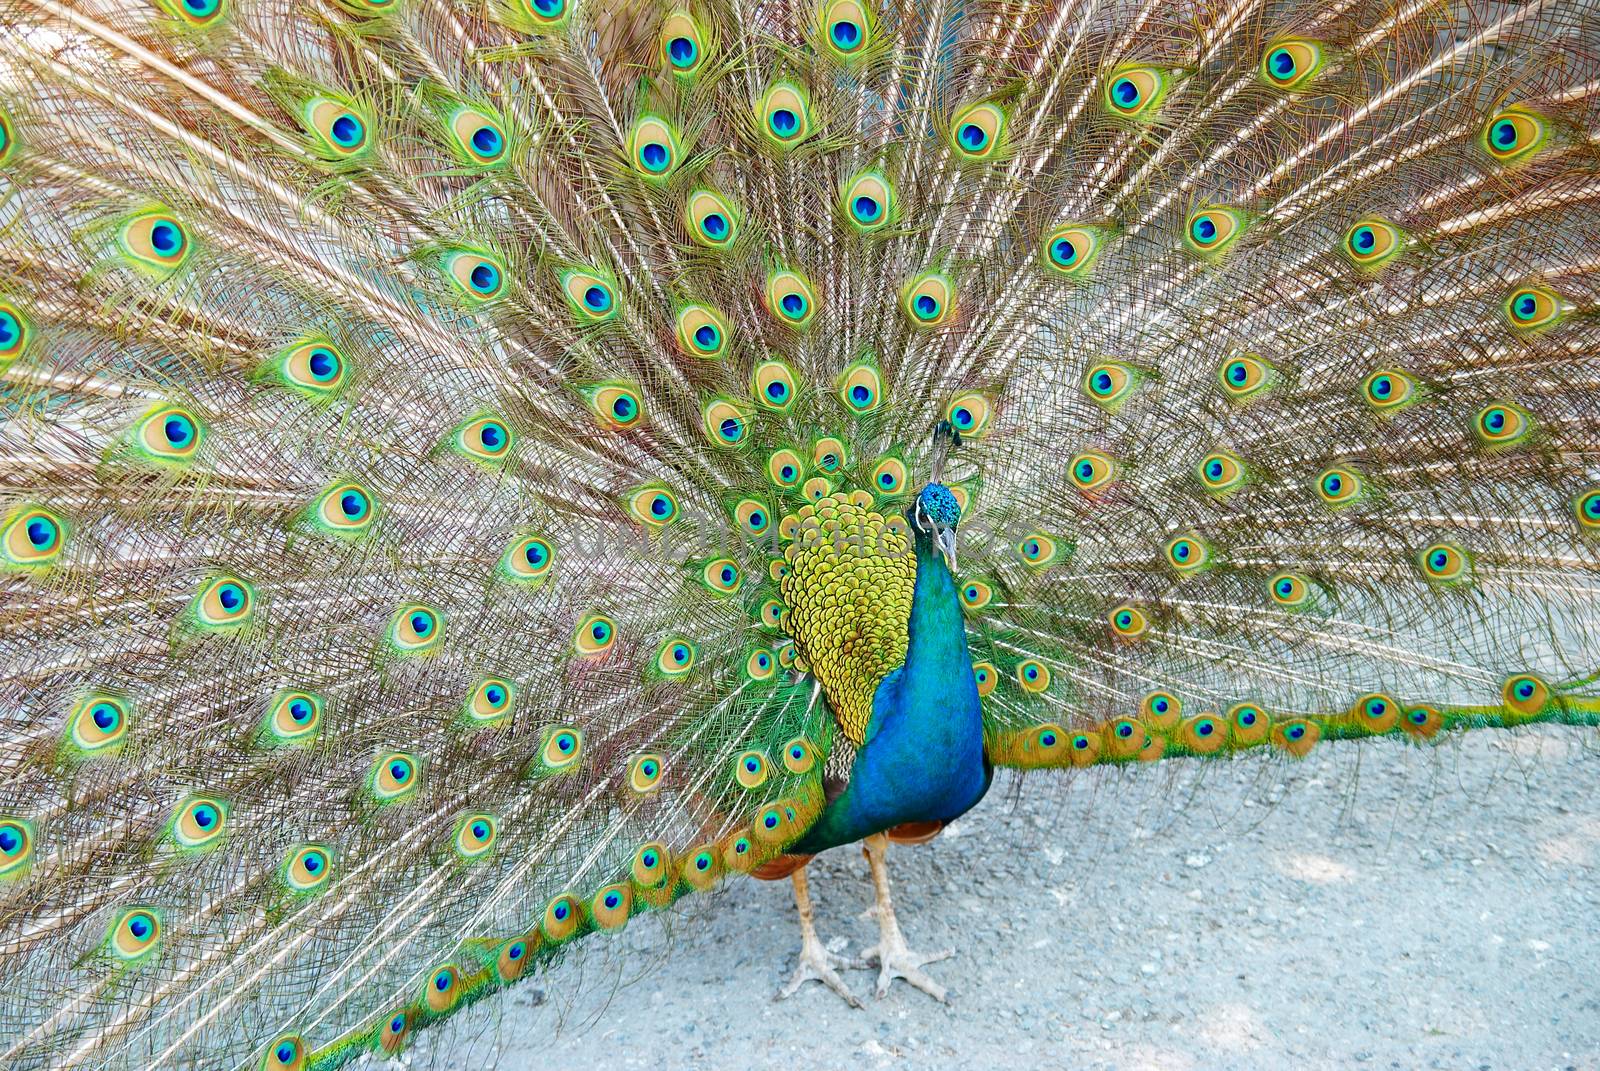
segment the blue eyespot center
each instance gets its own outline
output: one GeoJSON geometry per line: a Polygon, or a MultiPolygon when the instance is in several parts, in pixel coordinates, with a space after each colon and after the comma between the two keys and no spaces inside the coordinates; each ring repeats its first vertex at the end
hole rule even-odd
{"type": "Polygon", "coordinates": [[[704,232],[713,239],[719,240],[727,234],[729,227],[727,219],[719,213],[712,213],[705,216],[702,225],[704,232]]]}
{"type": "Polygon", "coordinates": [[[698,53],[697,48],[694,41],[687,37],[680,36],[674,38],[669,42],[668,49],[669,58],[674,65],[680,68],[687,67],[694,63],[698,53]]]}
{"type": "Polygon", "coordinates": [[[499,278],[499,273],[493,266],[485,263],[480,263],[471,269],[470,276],[471,284],[477,292],[485,293],[493,291],[498,286],[499,278]]]}
{"type": "Polygon", "coordinates": [[[161,254],[170,256],[180,248],[182,243],[182,234],[174,224],[162,222],[155,225],[150,232],[151,245],[161,254]]]}
{"type": "Polygon", "coordinates": [[[665,146],[657,142],[648,142],[640,149],[640,158],[645,167],[652,172],[658,172],[664,170],[669,160],[669,153],[665,146]]]}
{"type": "Polygon", "coordinates": [[[181,416],[173,415],[166,418],[164,423],[163,432],[168,443],[175,448],[185,447],[193,437],[194,431],[192,422],[181,416]]]}
{"type": "Polygon", "coordinates": [[[1508,149],[1514,147],[1518,139],[1516,125],[1508,120],[1502,120],[1494,124],[1491,136],[1496,146],[1502,149],[1508,149]]]}
{"type": "Polygon", "coordinates": [[[345,147],[350,147],[356,144],[363,138],[363,127],[359,120],[348,112],[335,119],[330,128],[331,135],[338,144],[345,147]]]}
{"type": "Polygon", "coordinates": [[[781,137],[792,137],[798,129],[799,123],[798,117],[792,110],[785,108],[779,108],[772,112],[769,121],[772,130],[781,137]]]}
{"type": "Polygon", "coordinates": [[[339,370],[339,362],[336,356],[326,349],[319,348],[312,351],[309,358],[308,365],[314,377],[320,381],[325,381],[333,377],[339,370]]]}
{"type": "Polygon", "coordinates": [[[1290,78],[1295,72],[1296,65],[1293,55],[1286,49],[1278,49],[1273,52],[1269,58],[1270,69],[1275,77],[1281,80],[1290,78]]]}
{"type": "Polygon", "coordinates": [[[982,150],[989,140],[987,132],[980,126],[974,123],[968,123],[962,125],[958,135],[958,139],[961,145],[970,152],[976,152],[982,150]]]}
{"type": "Polygon", "coordinates": [[[501,149],[503,142],[501,134],[491,126],[482,126],[474,132],[471,139],[474,148],[479,154],[487,157],[497,154],[501,149]]]}
{"type": "Polygon", "coordinates": [[[864,195],[858,195],[853,202],[853,212],[858,220],[864,222],[873,222],[878,218],[881,212],[881,207],[877,199],[864,195]]]}
{"type": "Polygon", "coordinates": [[[244,600],[243,590],[233,583],[222,584],[218,590],[217,595],[218,601],[225,610],[233,611],[239,608],[244,600]]]}
{"type": "Polygon", "coordinates": [[[587,307],[596,311],[603,311],[610,307],[611,301],[610,293],[603,287],[596,285],[587,288],[584,295],[584,302],[587,307]]]}
{"type": "Polygon", "coordinates": [[[701,350],[712,350],[717,346],[719,339],[719,333],[715,327],[709,324],[698,327],[694,334],[695,343],[701,350]]]}
{"type": "Polygon", "coordinates": [[[783,295],[780,303],[785,313],[792,317],[799,317],[805,312],[806,304],[804,299],[801,295],[794,293],[783,295]]]}
{"type": "Polygon", "coordinates": [[[1112,89],[1112,95],[1118,106],[1125,109],[1134,107],[1140,99],[1140,90],[1134,81],[1128,78],[1121,78],[1114,83],[1112,89]]]}
{"type": "Polygon", "coordinates": [[[860,43],[862,35],[861,28],[854,22],[847,20],[840,20],[833,23],[830,28],[830,37],[835,46],[842,50],[851,50],[857,47],[860,43]]]}
{"type": "Polygon", "coordinates": [[[1368,226],[1362,226],[1356,230],[1352,238],[1352,244],[1357,251],[1364,253],[1369,252],[1376,246],[1376,238],[1372,228],[1368,226]]]}
{"type": "MultiPolygon", "coordinates": [[[[1077,251],[1074,243],[1065,238],[1058,238],[1051,246],[1052,259],[1061,266],[1070,266],[1077,258],[1077,251]]],[[[1109,377],[1103,373],[1099,374],[1107,380],[1107,386],[1101,389],[1109,389],[1109,377]]]]}
{"type": "Polygon", "coordinates": [[[1195,239],[1203,244],[1213,241],[1217,234],[1217,228],[1215,222],[1208,216],[1199,216],[1192,225],[1192,233],[1195,239]]]}

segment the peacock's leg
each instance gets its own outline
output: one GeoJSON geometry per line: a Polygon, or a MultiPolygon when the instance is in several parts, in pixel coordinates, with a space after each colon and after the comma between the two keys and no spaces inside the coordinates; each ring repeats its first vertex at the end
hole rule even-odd
{"type": "Polygon", "coordinates": [[[875,994],[880,998],[885,996],[894,978],[901,978],[942,1002],[946,1002],[946,989],[921,969],[924,965],[952,957],[955,949],[947,949],[929,954],[916,953],[909,948],[900,929],[893,909],[885,860],[889,842],[888,837],[880,833],[864,839],[863,846],[870,868],[876,896],[875,912],[880,930],[880,942],[864,952],[863,958],[869,962],[876,961],[881,968],[875,994]]]}
{"type": "Polygon", "coordinates": [[[809,895],[804,866],[791,874],[802,937],[802,946],[797,967],[791,979],[777,995],[777,1000],[792,996],[808,979],[820,981],[846,1001],[851,1007],[861,1008],[861,1002],[845,985],[837,972],[838,968],[847,967],[863,968],[869,965],[864,961],[831,953],[821,942],[814,927],[814,912],[809,895]]]}

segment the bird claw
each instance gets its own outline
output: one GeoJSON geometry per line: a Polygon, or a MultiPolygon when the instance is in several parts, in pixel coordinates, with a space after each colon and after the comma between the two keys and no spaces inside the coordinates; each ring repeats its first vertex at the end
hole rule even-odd
{"type": "Polygon", "coordinates": [[[862,958],[869,964],[876,962],[880,968],[875,994],[880,999],[886,996],[894,979],[900,978],[942,1003],[948,1003],[947,990],[920,968],[926,965],[953,957],[953,948],[926,954],[915,952],[909,948],[897,928],[891,933],[885,933],[880,942],[865,951],[862,958]]]}
{"type": "Polygon", "coordinates": [[[842,956],[828,950],[818,941],[807,939],[803,943],[796,969],[788,982],[775,996],[775,1000],[786,999],[799,990],[805,982],[812,980],[821,982],[854,1008],[862,1008],[862,1001],[852,993],[839,976],[838,969],[866,969],[869,965],[865,958],[842,956]]]}

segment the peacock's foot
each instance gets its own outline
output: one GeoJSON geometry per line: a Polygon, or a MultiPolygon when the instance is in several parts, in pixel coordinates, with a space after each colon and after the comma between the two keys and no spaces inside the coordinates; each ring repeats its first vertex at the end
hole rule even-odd
{"type": "Polygon", "coordinates": [[[885,859],[888,843],[887,838],[881,834],[867,838],[863,843],[874,883],[876,903],[874,912],[880,928],[880,941],[864,952],[862,959],[879,965],[879,976],[875,994],[880,999],[886,996],[894,978],[900,978],[943,1003],[947,1003],[947,990],[921,968],[928,964],[950,958],[954,955],[954,948],[926,954],[914,951],[907,944],[895,916],[890,895],[885,859]]]}
{"type": "Polygon", "coordinates": [[[838,973],[839,969],[869,967],[867,960],[839,955],[828,950],[814,934],[804,936],[798,964],[788,983],[780,990],[775,999],[789,998],[808,981],[814,980],[822,983],[853,1007],[862,1008],[862,1002],[845,984],[838,973]]]}
{"type": "Polygon", "coordinates": [[[862,1007],[861,1001],[844,984],[838,973],[838,968],[864,968],[868,966],[865,960],[842,956],[830,951],[822,943],[815,932],[813,907],[810,901],[804,866],[791,874],[802,935],[802,946],[798,964],[791,978],[774,999],[785,999],[797,992],[808,980],[820,981],[854,1008],[862,1007]]]}

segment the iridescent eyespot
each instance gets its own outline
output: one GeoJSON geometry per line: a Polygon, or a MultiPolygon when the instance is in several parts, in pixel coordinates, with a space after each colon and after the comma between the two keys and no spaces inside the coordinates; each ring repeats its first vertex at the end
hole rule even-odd
{"type": "Polygon", "coordinates": [[[228,809],[225,803],[212,797],[192,797],[181,804],[168,825],[168,833],[178,850],[188,852],[205,850],[215,847],[224,833],[228,817],[228,809]]]}
{"type": "Polygon", "coordinates": [[[1517,674],[1504,681],[1502,692],[1502,700],[1510,712],[1523,717],[1533,717],[1543,712],[1552,697],[1551,687],[1541,678],[1531,674],[1517,674]]]}
{"type": "Polygon", "coordinates": [[[1425,706],[1407,709],[1400,721],[1400,728],[1410,737],[1424,739],[1432,739],[1443,726],[1443,717],[1436,709],[1425,706]]]}
{"type": "Polygon", "coordinates": [[[1179,726],[1178,741],[1194,753],[1203,755],[1214,754],[1227,744],[1228,736],[1228,724],[1210,714],[1201,714],[1184,720],[1179,726]]]}
{"type": "Polygon", "coordinates": [[[443,618],[437,610],[421,604],[413,603],[400,606],[392,618],[387,633],[387,639],[391,647],[399,653],[413,655],[431,652],[437,648],[443,637],[443,618]]]}
{"type": "Polygon", "coordinates": [[[847,454],[845,445],[840,439],[830,436],[818,438],[813,444],[812,453],[812,465],[821,472],[832,474],[838,472],[846,462],[847,454]]]}
{"type": "MultiPolygon", "coordinates": [[[[0,368],[17,358],[26,350],[32,337],[32,323],[15,305],[0,299],[0,368]]],[[[0,138],[0,161],[3,161],[4,141],[0,138]]],[[[1,135],[4,127],[0,127],[1,135]]]]}
{"type": "Polygon", "coordinates": [[[396,1053],[406,1041],[411,1029],[411,1013],[404,1011],[397,1011],[385,1021],[379,1035],[379,1045],[382,1051],[388,1054],[396,1053]]]}
{"type": "Polygon", "coordinates": [[[151,409],[140,419],[134,430],[134,446],[151,460],[167,464],[184,464],[193,460],[205,439],[206,430],[194,412],[180,406],[162,405],[151,409]]]}
{"type": "Polygon", "coordinates": [[[1208,545],[1196,535],[1190,533],[1170,539],[1165,546],[1165,555],[1168,565],[1181,574],[1188,574],[1204,568],[1210,563],[1211,555],[1208,545]]]}
{"type": "Polygon", "coordinates": [[[631,879],[641,888],[652,889],[659,887],[664,883],[668,875],[669,854],[665,846],[656,841],[642,845],[635,853],[630,868],[631,879]]]}
{"type": "Polygon", "coordinates": [[[611,619],[601,614],[590,614],[579,623],[574,632],[574,648],[579,655],[590,656],[602,654],[609,650],[616,641],[615,624],[611,619]]]}
{"type": "Polygon", "coordinates": [[[992,662],[976,662],[973,667],[974,680],[980,699],[989,695],[995,688],[998,678],[998,671],[992,662]]]}
{"type": "Polygon", "coordinates": [[[976,392],[966,392],[955,397],[946,407],[944,416],[952,428],[964,438],[978,439],[986,435],[992,414],[990,402],[983,394],[976,392]]]}
{"type": "Polygon", "coordinates": [[[1141,703],[1141,717],[1145,724],[1155,729],[1168,730],[1177,726],[1182,718],[1182,703],[1169,692],[1159,690],[1146,694],[1141,703]]]}
{"type": "MultiPolygon", "coordinates": [[[[528,17],[532,28],[538,30],[548,30],[560,27],[569,13],[568,0],[518,0],[522,13],[528,17]]],[[[385,0],[386,3],[393,0],[385,0]]]]}
{"type": "Polygon", "coordinates": [[[1015,549],[1018,556],[1025,564],[1036,567],[1050,564],[1055,560],[1058,550],[1056,541],[1043,533],[1035,532],[1027,535],[1016,545],[1015,549]]]}
{"type": "Polygon", "coordinates": [[[216,22],[227,10],[226,0],[158,0],[161,6],[177,16],[190,27],[202,27],[216,22]]]}
{"type": "Polygon", "coordinates": [[[1389,263],[1404,250],[1406,241],[1404,233],[1392,224],[1375,217],[1368,217],[1357,221],[1346,234],[1341,247],[1341,252],[1362,270],[1372,271],[1389,263]]]}
{"type": "Polygon", "coordinates": [[[1526,286],[1513,291],[1503,304],[1503,312],[1512,328],[1522,331],[1532,331],[1548,328],[1560,322],[1572,308],[1556,291],[1540,286],[1526,286]]]}
{"type": "Polygon", "coordinates": [[[92,693],[78,701],[73,707],[69,721],[69,735],[72,744],[85,756],[111,754],[119,749],[127,733],[129,721],[129,708],[123,699],[99,693],[92,693]]]}
{"type": "Polygon", "coordinates": [[[1266,739],[1271,729],[1271,719],[1263,709],[1252,703],[1240,703],[1230,708],[1227,715],[1229,726],[1229,734],[1237,746],[1248,746],[1257,744],[1266,739]]]}
{"type": "Polygon", "coordinates": [[[465,816],[458,822],[453,841],[453,846],[458,856],[464,860],[471,861],[486,857],[493,849],[497,836],[497,820],[491,815],[484,813],[476,813],[465,816]]]}
{"type": "Polygon", "coordinates": [[[559,279],[563,294],[569,306],[582,323],[594,324],[607,322],[615,318],[620,308],[614,281],[595,270],[583,269],[571,269],[560,272],[559,279]]]}
{"type": "Polygon", "coordinates": [[[622,927],[628,920],[631,911],[632,897],[632,889],[624,884],[614,884],[603,888],[595,894],[589,906],[589,913],[596,926],[602,930],[613,931],[622,927]]]}
{"type": "Polygon", "coordinates": [[[1222,452],[1209,454],[1199,462],[1195,470],[1198,477],[1207,491],[1217,494],[1225,493],[1236,489],[1244,483],[1247,475],[1244,465],[1236,455],[1222,452]]]}
{"type": "Polygon", "coordinates": [[[780,599],[766,599],[761,605],[757,615],[761,622],[769,628],[775,629],[780,627],[782,619],[788,608],[780,599]]]}
{"type": "Polygon", "coordinates": [[[689,235],[699,245],[713,249],[725,249],[732,245],[738,235],[739,217],[732,205],[720,194],[707,189],[700,189],[690,193],[686,207],[686,218],[689,235]]]}
{"type": "Polygon", "coordinates": [[[409,798],[415,794],[420,783],[420,778],[417,760],[409,754],[398,752],[380,754],[368,775],[368,789],[374,800],[381,804],[395,803],[409,798]]]}
{"type": "Polygon", "coordinates": [[[875,411],[883,403],[883,390],[881,376],[875,365],[866,361],[859,361],[846,368],[837,381],[836,394],[849,412],[859,416],[875,411]]]}
{"type": "Polygon", "coordinates": [[[66,544],[67,528],[65,521],[56,513],[39,507],[26,506],[13,511],[0,528],[0,561],[7,565],[25,568],[37,568],[47,566],[58,560],[66,544]]]}
{"type": "Polygon", "coordinates": [[[124,964],[137,963],[149,957],[154,951],[160,938],[162,926],[161,915],[152,907],[135,907],[122,910],[113,920],[108,931],[106,948],[114,958],[124,964]]]}
{"type": "Polygon", "coordinates": [[[805,139],[810,132],[811,124],[808,101],[799,86],[789,82],[779,82],[768,88],[757,107],[757,116],[767,143],[780,148],[789,148],[805,139]]]}
{"type": "Polygon", "coordinates": [[[1103,362],[1090,367],[1084,376],[1083,387],[1086,395],[1097,404],[1110,411],[1114,411],[1126,400],[1138,383],[1138,375],[1132,367],[1118,362],[1103,362]]]}
{"type": "Polygon", "coordinates": [[[1235,401],[1243,401],[1251,398],[1273,386],[1277,380],[1276,370],[1256,355],[1246,354],[1224,361],[1218,371],[1218,381],[1228,396],[1235,401]]]}
{"type": "Polygon", "coordinates": [[[30,864],[35,846],[35,836],[32,824],[18,817],[0,815],[0,882],[20,877],[30,864]]]}
{"type": "Polygon", "coordinates": [[[700,570],[700,578],[703,584],[714,593],[721,595],[729,595],[738,591],[742,582],[742,575],[738,565],[732,558],[716,558],[705,563],[700,570]]]}
{"type": "Polygon", "coordinates": [[[1592,488],[1582,492],[1574,499],[1573,506],[1574,513],[1581,527],[1591,530],[1600,530],[1600,488],[1592,488]]]}
{"type": "Polygon", "coordinates": [[[464,712],[468,721],[475,724],[484,725],[497,723],[510,714],[514,706],[516,691],[514,684],[506,679],[491,676],[483,679],[472,689],[467,698],[464,712]]]}
{"type": "Polygon", "coordinates": [[[1068,475],[1074,485],[1082,492],[1089,493],[1101,490],[1117,477],[1117,464],[1108,456],[1097,451],[1085,451],[1073,456],[1068,462],[1068,475]]]}
{"type": "Polygon", "coordinates": [[[626,501],[627,510],[632,518],[650,528],[659,529],[679,519],[679,508],[676,498],[669,489],[659,485],[648,485],[631,492],[626,501]]]}
{"type": "Polygon", "coordinates": [[[961,158],[974,161],[990,159],[1000,152],[1005,138],[1007,115],[1000,107],[992,103],[985,102],[972,105],[958,111],[952,119],[950,130],[950,143],[961,158]]]}
{"type": "Polygon", "coordinates": [[[862,234],[874,233],[889,225],[896,214],[897,207],[892,188],[886,176],[879,171],[863,171],[851,178],[840,194],[840,209],[844,218],[855,231],[862,234]]]}
{"type": "Polygon", "coordinates": [[[663,758],[657,754],[645,754],[636,756],[629,761],[626,774],[626,782],[629,789],[638,794],[648,794],[659,788],[663,770],[663,758]]]}
{"type": "Polygon", "coordinates": [[[313,693],[295,690],[279,692],[268,709],[264,724],[266,741],[281,745],[303,745],[314,739],[319,732],[324,708],[324,698],[313,693]]]}
{"type": "Polygon", "coordinates": [[[443,1014],[454,1008],[461,995],[461,981],[459,968],[452,964],[444,964],[433,969],[424,985],[423,1000],[429,1010],[436,1014],[443,1014]]]}
{"type": "Polygon", "coordinates": [[[464,106],[457,109],[448,119],[448,127],[453,141],[452,147],[464,163],[475,167],[490,167],[503,163],[507,159],[509,146],[503,127],[498,119],[482,110],[464,106]]]}
{"type": "Polygon", "coordinates": [[[890,496],[899,494],[905,486],[908,475],[908,470],[903,460],[896,456],[888,456],[879,460],[874,466],[869,476],[869,484],[879,495],[890,496]]]}
{"type": "Polygon", "coordinates": [[[0,166],[4,165],[9,161],[17,146],[17,141],[11,118],[4,112],[0,110],[0,166]]]}
{"type": "Polygon", "coordinates": [[[726,323],[717,311],[702,305],[689,305],[679,311],[676,323],[676,337],[680,349],[688,355],[707,360],[721,359],[726,353],[730,340],[730,333],[726,323]]]}
{"type": "Polygon", "coordinates": [[[1454,544],[1441,542],[1426,547],[1418,556],[1419,565],[1425,577],[1431,581],[1448,582],[1459,580],[1466,575],[1470,567],[1470,558],[1465,550],[1454,544]]]}
{"type": "Polygon", "coordinates": [[[506,290],[507,276],[502,260],[486,251],[473,249],[454,249],[444,252],[439,261],[447,279],[470,305],[479,306],[488,304],[502,297],[506,290]]]}
{"type": "Polygon", "coordinates": [[[723,447],[736,447],[744,443],[750,432],[751,416],[745,405],[724,397],[717,397],[707,403],[703,410],[702,429],[707,438],[713,445],[723,447]]]}
{"type": "Polygon", "coordinates": [[[670,678],[682,677],[691,671],[696,661],[697,651],[694,644],[682,637],[671,637],[662,645],[657,654],[655,664],[657,671],[664,676],[670,678]]]}
{"type": "Polygon", "coordinates": [[[804,463],[799,455],[792,449],[785,448],[775,451],[769,455],[766,466],[767,477],[780,489],[790,490],[798,484],[804,472],[804,463]]]}
{"type": "Polygon", "coordinates": [[[932,271],[914,277],[905,284],[900,295],[901,308],[913,327],[920,329],[933,329],[946,323],[953,317],[955,295],[952,283],[946,276],[932,271]]]}
{"type": "Polygon", "coordinates": [[[840,62],[851,63],[860,57],[870,46],[874,38],[875,26],[869,9],[857,0],[831,0],[821,6],[818,19],[822,44],[827,53],[840,62]]]}
{"type": "Polygon", "coordinates": [[[483,415],[468,421],[455,430],[450,439],[450,445],[458,453],[472,460],[493,464],[501,462],[507,458],[514,444],[514,436],[508,425],[497,416],[483,415]]]}
{"type": "Polygon", "coordinates": [[[1143,636],[1148,629],[1148,621],[1144,613],[1136,607],[1125,604],[1113,609],[1109,615],[1110,624],[1115,634],[1123,639],[1137,639],[1143,636]]]}
{"type": "Polygon", "coordinates": [[[795,398],[797,381],[794,371],[782,361],[768,360],[757,365],[752,375],[751,388],[752,395],[757,403],[767,409],[780,412],[785,411],[791,406],[795,398]]]}
{"type": "Polygon", "coordinates": [[[764,754],[757,750],[749,750],[737,757],[734,766],[735,777],[739,785],[746,790],[752,790],[761,787],[769,778],[769,764],[764,754]]]}
{"type": "Polygon", "coordinates": [[[1018,663],[1015,669],[1016,680],[1024,691],[1035,694],[1042,693],[1051,686],[1051,670],[1042,662],[1031,658],[1018,663]]]}
{"type": "Polygon", "coordinates": [[[1353,503],[1361,497],[1364,491],[1364,482],[1359,473],[1347,467],[1334,467],[1326,470],[1318,476],[1315,486],[1317,493],[1323,502],[1332,507],[1340,507],[1353,503]]]}
{"type": "Polygon", "coordinates": [[[770,651],[764,650],[753,651],[747,658],[745,664],[746,674],[752,681],[763,681],[772,677],[776,670],[776,660],[770,651]]]}
{"type": "Polygon", "coordinates": [[[520,936],[506,942],[501,946],[496,962],[496,975],[501,982],[509,983],[518,980],[523,974],[537,945],[539,933],[536,929],[526,936],[520,936]]]}
{"type": "Polygon", "coordinates": [[[681,874],[685,882],[695,889],[702,891],[711,887],[719,874],[719,855],[710,845],[692,850],[683,863],[681,874]]]}
{"type": "Polygon", "coordinates": [[[1474,431],[1481,442],[1490,447],[1502,448],[1514,445],[1527,438],[1533,427],[1532,421],[1523,410],[1508,403],[1496,403],[1485,407],[1476,414],[1473,425],[1474,431]]]}
{"type": "Polygon", "coordinates": [[[1041,261],[1045,268],[1062,277],[1076,279],[1086,276],[1102,251],[1103,233],[1099,228],[1076,224],[1068,224],[1056,228],[1046,234],[1041,245],[1041,261]]]}
{"type": "Polygon", "coordinates": [[[973,611],[980,610],[988,606],[993,599],[994,593],[992,586],[985,582],[978,580],[972,580],[962,585],[959,591],[959,596],[964,608],[973,611]]]}
{"type": "Polygon", "coordinates": [[[317,96],[307,101],[301,113],[303,125],[315,136],[317,150],[336,160],[352,159],[365,153],[371,146],[369,135],[370,124],[364,115],[345,100],[327,96],[317,96]]]}
{"type": "Polygon", "coordinates": [[[303,1071],[308,1066],[309,1050],[301,1036],[293,1034],[284,1034],[271,1041],[265,1049],[259,1071],[303,1071]]]}
{"type": "Polygon", "coordinates": [[[706,58],[706,46],[703,33],[693,17],[686,11],[675,11],[664,20],[660,36],[660,52],[663,64],[676,75],[689,78],[700,69],[706,58]]]}
{"type": "Polygon", "coordinates": [[[518,538],[510,544],[500,562],[500,572],[503,578],[514,582],[529,583],[541,580],[549,574],[554,562],[554,548],[544,537],[531,535],[518,538]]]}
{"type": "Polygon", "coordinates": [[[369,530],[376,516],[376,503],[370,491],[356,483],[346,482],[335,485],[323,493],[313,507],[312,518],[317,529],[330,534],[345,536],[359,535],[369,530]]]}
{"type": "Polygon", "coordinates": [[[636,123],[628,137],[628,150],[630,161],[637,172],[647,179],[657,181],[671,174],[679,162],[679,145],[677,135],[669,123],[657,116],[645,116],[636,123]]]}
{"type": "Polygon", "coordinates": [[[1269,595],[1277,605],[1290,609],[1304,607],[1310,599],[1313,589],[1305,577],[1297,573],[1284,571],[1276,574],[1268,582],[1269,595]]]}
{"type": "Polygon", "coordinates": [[[249,623],[254,612],[255,598],[252,586],[234,576],[219,576],[206,581],[201,587],[190,606],[193,623],[200,628],[208,630],[234,629],[249,623]]]}
{"type": "Polygon", "coordinates": [[[632,383],[614,381],[577,388],[602,427],[614,430],[625,430],[638,426],[644,418],[644,407],[640,390],[632,383]]]}
{"type": "Polygon", "coordinates": [[[1351,709],[1351,714],[1356,723],[1366,731],[1374,734],[1387,732],[1394,728],[1400,719],[1401,705],[1389,695],[1382,693],[1369,693],[1357,699],[1351,709]]]}
{"type": "Polygon", "coordinates": [[[1289,39],[1270,44],[1263,55],[1259,70],[1261,79],[1266,84],[1279,89],[1287,90],[1300,88],[1313,79],[1326,65],[1327,59],[1321,43],[1305,40],[1289,39]]]}
{"type": "Polygon", "coordinates": [[[345,379],[346,361],[341,352],[324,338],[310,338],[301,341],[279,353],[268,367],[286,385],[312,397],[327,397],[339,390],[345,379]]]}
{"type": "Polygon", "coordinates": [[[747,535],[758,536],[762,535],[770,528],[772,521],[771,514],[764,503],[751,499],[740,499],[734,506],[732,510],[733,519],[747,535]]]}
{"type": "Polygon", "coordinates": [[[540,752],[540,761],[545,768],[554,771],[558,771],[572,768],[580,759],[582,748],[582,734],[576,728],[556,727],[545,731],[543,745],[540,752]]]}
{"type": "Polygon", "coordinates": [[[191,253],[191,244],[184,226],[164,210],[142,212],[123,221],[117,235],[117,242],[121,252],[138,268],[157,275],[167,275],[181,267],[191,253]]]}
{"type": "Polygon", "coordinates": [[[1114,69],[1104,82],[1103,103],[1107,112],[1117,118],[1144,121],[1154,118],[1155,112],[1171,88],[1173,77],[1170,71],[1148,65],[1126,65],[1114,69]]]}
{"type": "Polygon", "coordinates": [[[1381,412],[1397,410],[1415,398],[1416,385],[1409,375],[1396,369],[1380,369],[1367,377],[1363,384],[1363,398],[1370,406],[1381,412]]]}
{"type": "Polygon", "coordinates": [[[810,772],[814,766],[817,758],[814,746],[806,737],[796,737],[782,747],[782,760],[786,769],[793,774],[802,775],[810,772]]]}
{"type": "Polygon", "coordinates": [[[333,863],[331,851],[325,844],[304,844],[291,849],[284,860],[280,873],[283,884],[290,890],[297,893],[307,893],[317,890],[327,882],[332,875],[333,863]]]}
{"type": "Polygon", "coordinates": [[[1190,215],[1185,226],[1184,241],[1190,250],[1207,258],[1214,259],[1219,257],[1245,232],[1245,218],[1235,209],[1219,206],[1211,206],[1199,210],[1190,215]]]}
{"type": "Polygon", "coordinates": [[[1480,133],[1479,144],[1493,158],[1503,164],[1526,162],[1548,141],[1551,130],[1548,120],[1538,113],[1520,106],[1513,106],[1492,115],[1480,133]]]}

